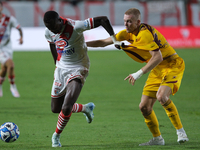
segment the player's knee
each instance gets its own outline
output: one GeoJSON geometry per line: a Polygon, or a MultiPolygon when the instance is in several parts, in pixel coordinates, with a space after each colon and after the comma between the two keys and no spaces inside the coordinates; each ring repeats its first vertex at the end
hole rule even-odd
{"type": "Polygon", "coordinates": [[[147,106],[148,105],[143,105],[141,102],[139,105],[139,108],[143,115],[150,114],[148,113],[152,110],[151,107],[147,106]]]}
{"type": "Polygon", "coordinates": [[[72,106],[70,105],[66,105],[68,106],[63,106],[62,111],[65,116],[67,116],[71,113],[73,105],[72,106]]]}
{"type": "Polygon", "coordinates": [[[156,93],[158,94],[156,96],[158,101],[162,104],[163,104],[170,98],[165,95],[160,93],[156,93]]]}
{"type": "Polygon", "coordinates": [[[61,109],[55,108],[56,107],[51,107],[51,111],[54,113],[60,113],[61,109]]]}

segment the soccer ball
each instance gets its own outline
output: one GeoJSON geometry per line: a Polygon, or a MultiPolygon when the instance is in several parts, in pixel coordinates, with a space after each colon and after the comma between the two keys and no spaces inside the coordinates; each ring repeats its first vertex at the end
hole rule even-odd
{"type": "Polygon", "coordinates": [[[18,127],[15,123],[11,122],[7,122],[3,124],[0,126],[0,136],[1,140],[8,143],[16,141],[19,137],[20,132],[18,127]]]}

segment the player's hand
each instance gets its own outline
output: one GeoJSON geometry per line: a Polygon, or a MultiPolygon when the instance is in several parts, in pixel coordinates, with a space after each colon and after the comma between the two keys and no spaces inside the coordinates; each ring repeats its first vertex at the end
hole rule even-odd
{"type": "Polygon", "coordinates": [[[129,83],[133,85],[134,85],[135,81],[140,78],[143,74],[143,72],[141,68],[139,71],[138,69],[138,71],[134,73],[129,75],[129,76],[124,79],[125,80],[129,79],[129,83]]]}
{"type": "Polygon", "coordinates": [[[115,35],[112,35],[111,38],[114,44],[114,46],[118,49],[122,49],[120,48],[124,46],[124,43],[120,41],[117,41],[115,35]]]}
{"type": "Polygon", "coordinates": [[[133,85],[134,85],[136,80],[134,78],[131,73],[129,76],[128,76],[123,80],[125,80],[129,79],[129,83],[133,85]]]}
{"type": "Polygon", "coordinates": [[[125,46],[124,42],[118,41],[117,40],[114,44],[115,47],[120,50],[122,48],[125,46]]]}
{"type": "Polygon", "coordinates": [[[19,40],[19,44],[23,44],[23,39],[22,36],[19,40]]]}

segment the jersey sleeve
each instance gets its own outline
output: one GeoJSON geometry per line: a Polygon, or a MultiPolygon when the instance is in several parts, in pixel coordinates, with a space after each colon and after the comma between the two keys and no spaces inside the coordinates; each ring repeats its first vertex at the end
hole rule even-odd
{"type": "Polygon", "coordinates": [[[20,25],[15,17],[11,16],[10,19],[10,21],[12,25],[12,27],[19,29],[20,27],[20,25]]]}
{"type": "Polygon", "coordinates": [[[116,35],[116,39],[117,41],[121,41],[128,40],[128,32],[127,34],[126,29],[119,31],[116,35]]]}
{"type": "Polygon", "coordinates": [[[49,30],[46,28],[45,29],[45,36],[46,40],[50,43],[54,43],[52,38],[51,38],[49,30]]]}
{"type": "Polygon", "coordinates": [[[75,24],[74,29],[78,32],[85,32],[83,31],[89,30],[94,28],[94,22],[93,18],[88,18],[88,19],[80,21],[79,20],[75,21],[75,24]]]}

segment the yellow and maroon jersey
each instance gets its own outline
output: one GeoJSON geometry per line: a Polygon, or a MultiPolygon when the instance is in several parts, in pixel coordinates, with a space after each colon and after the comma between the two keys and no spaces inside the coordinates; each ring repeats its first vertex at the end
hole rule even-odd
{"type": "Polygon", "coordinates": [[[125,40],[129,42],[131,44],[127,46],[126,46],[123,48],[122,48],[126,53],[127,55],[136,61],[141,63],[146,62],[148,62],[151,57],[151,53],[150,55],[149,51],[158,50],[158,49],[161,51],[163,58],[166,58],[171,55],[177,52],[172,48],[164,37],[161,33],[151,26],[146,24],[141,24],[140,27],[138,35],[136,37],[135,35],[131,33],[127,33],[126,29],[122,30],[118,33],[116,35],[116,39],[119,41],[123,41],[125,40]]]}

